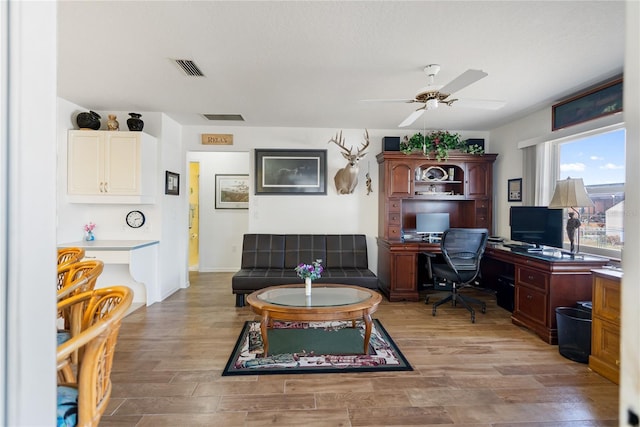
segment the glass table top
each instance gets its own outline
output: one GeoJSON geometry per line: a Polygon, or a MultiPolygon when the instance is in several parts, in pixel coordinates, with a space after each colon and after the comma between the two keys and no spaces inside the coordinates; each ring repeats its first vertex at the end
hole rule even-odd
{"type": "Polygon", "coordinates": [[[311,296],[305,296],[305,291],[304,287],[294,288],[286,287],[267,290],[257,295],[257,298],[268,303],[276,305],[295,307],[331,307],[355,304],[368,300],[372,297],[371,293],[365,290],[356,289],[344,287],[322,287],[322,285],[313,286],[311,296]]]}

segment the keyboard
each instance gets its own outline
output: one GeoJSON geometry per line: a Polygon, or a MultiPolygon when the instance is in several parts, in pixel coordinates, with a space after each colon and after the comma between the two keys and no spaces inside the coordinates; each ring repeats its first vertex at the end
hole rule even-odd
{"type": "Polygon", "coordinates": [[[515,243],[506,243],[502,245],[506,247],[507,247],[513,250],[513,251],[532,252],[541,252],[543,248],[539,248],[532,245],[527,244],[515,243]]]}

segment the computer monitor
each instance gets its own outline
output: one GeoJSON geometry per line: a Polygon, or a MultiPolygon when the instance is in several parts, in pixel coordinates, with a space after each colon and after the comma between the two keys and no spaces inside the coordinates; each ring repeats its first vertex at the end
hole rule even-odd
{"type": "Polygon", "coordinates": [[[449,228],[449,213],[416,213],[416,233],[423,235],[440,235],[449,228]]]}
{"type": "Polygon", "coordinates": [[[550,209],[545,207],[535,206],[515,206],[510,208],[510,214],[511,240],[532,244],[538,247],[547,246],[559,248],[563,248],[563,238],[562,229],[563,221],[562,217],[563,209],[550,209]]]}

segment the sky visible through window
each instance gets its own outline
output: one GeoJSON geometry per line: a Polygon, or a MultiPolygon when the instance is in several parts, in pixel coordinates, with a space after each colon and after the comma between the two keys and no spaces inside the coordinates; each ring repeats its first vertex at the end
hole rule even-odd
{"type": "Polygon", "coordinates": [[[625,179],[625,133],[624,129],[614,131],[589,137],[571,142],[560,144],[560,179],[573,178],[583,178],[584,185],[610,184],[615,183],[624,183],[625,179]]]}

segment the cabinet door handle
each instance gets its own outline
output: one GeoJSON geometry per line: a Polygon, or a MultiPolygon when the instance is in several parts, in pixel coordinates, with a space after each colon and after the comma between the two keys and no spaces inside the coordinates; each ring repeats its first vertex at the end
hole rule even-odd
{"type": "Polygon", "coordinates": [[[530,295],[527,295],[527,299],[530,300],[533,298],[532,295],[528,294],[530,295]]]}
{"type": "Polygon", "coordinates": [[[104,184],[105,191],[103,192],[108,193],[109,191],[108,184],[106,181],[104,184]]]}
{"type": "Polygon", "coordinates": [[[533,280],[534,278],[534,276],[530,275],[528,277],[529,280],[533,280]]]}
{"type": "Polygon", "coordinates": [[[100,182],[99,186],[99,190],[102,194],[104,191],[104,183],[102,182],[100,182]]]}

